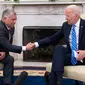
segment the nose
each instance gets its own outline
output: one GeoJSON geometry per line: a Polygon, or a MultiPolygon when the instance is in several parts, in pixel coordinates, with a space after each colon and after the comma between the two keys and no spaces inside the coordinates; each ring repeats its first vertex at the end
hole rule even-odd
{"type": "Polygon", "coordinates": [[[64,19],[67,20],[67,18],[64,19]]]}
{"type": "Polygon", "coordinates": [[[69,20],[68,17],[66,17],[64,18],[68,21],[69,20]]]}
{"type": "Polygon", "coordinates": [[[64,18],[67,20],[67,17],[64,18]]]}
{"type": "Polygon", "coordinates": [[[14,25],[16,22],[16,20],[14,20],[14,25]]]}

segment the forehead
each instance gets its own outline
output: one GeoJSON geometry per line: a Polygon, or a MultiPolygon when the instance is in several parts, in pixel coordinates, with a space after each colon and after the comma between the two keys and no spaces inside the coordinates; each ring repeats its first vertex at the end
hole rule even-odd
{"type": "Polygon", "coordinates": [[[74,11],[70,8],[66,8],[65,10],[65,14],[69,14],[73,12],[74,11]]]}
{"type": "Polygon", "coordinates": [[[8,18],[15,19],[17,18],[16,14],[14,13],[10,13],[8,16],[8,18]]]}

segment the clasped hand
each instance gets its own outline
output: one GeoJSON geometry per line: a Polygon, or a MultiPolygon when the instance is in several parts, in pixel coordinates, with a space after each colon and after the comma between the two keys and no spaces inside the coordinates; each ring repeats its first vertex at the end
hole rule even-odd
{"type": "Polygon", "coordinates": [[[29,51],[33,50],[34,47],[35,49],[35,44],[30,42],[30,44],[29,42],[26,46],[26,50],[30,50],[29,51]]]}
{"type": "Polygon", "coordinates": [[[3,60],[6,54],[5,52],[0,52],[0,60],[3,60]]]}

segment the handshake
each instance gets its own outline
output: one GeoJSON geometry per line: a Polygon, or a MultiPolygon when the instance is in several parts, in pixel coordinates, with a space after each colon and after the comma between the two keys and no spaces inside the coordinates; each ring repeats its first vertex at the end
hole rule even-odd
{"type": "Polygon", "coordinates": [[[26,46],[26,50],[29,50],[30,51],[34,49],[35,48],[35,44],[30,42],[30,44],[29,42],[26,46]]]}
{"type": "MultiPolygon", "coordinates": [[[[29,51],[33,50],[34,47],[35,49],[35,44],[30,42],[30,43],[27,44],[24,49],[29,51]]],[[[6,52],[0,52],[0,60],[3,60],[6,54],[6,52]]]]}

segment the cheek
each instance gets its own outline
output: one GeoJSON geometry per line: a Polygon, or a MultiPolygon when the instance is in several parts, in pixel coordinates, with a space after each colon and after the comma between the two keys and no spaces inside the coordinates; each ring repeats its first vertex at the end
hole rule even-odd
{"type": "Polygon", "coordinates": [[[11,20],[9,18],[8,23],[11,24],[11,20]]]}
{"type": "Polygon", "coordinates": [[[13,25],[15,23],[12,21],[10,21],[10,25],[13,25]]]}
{"type": "Polygon", "coordinates": [[[73,19],[70,17],[69,20],[71,23],[73,19]]]}

